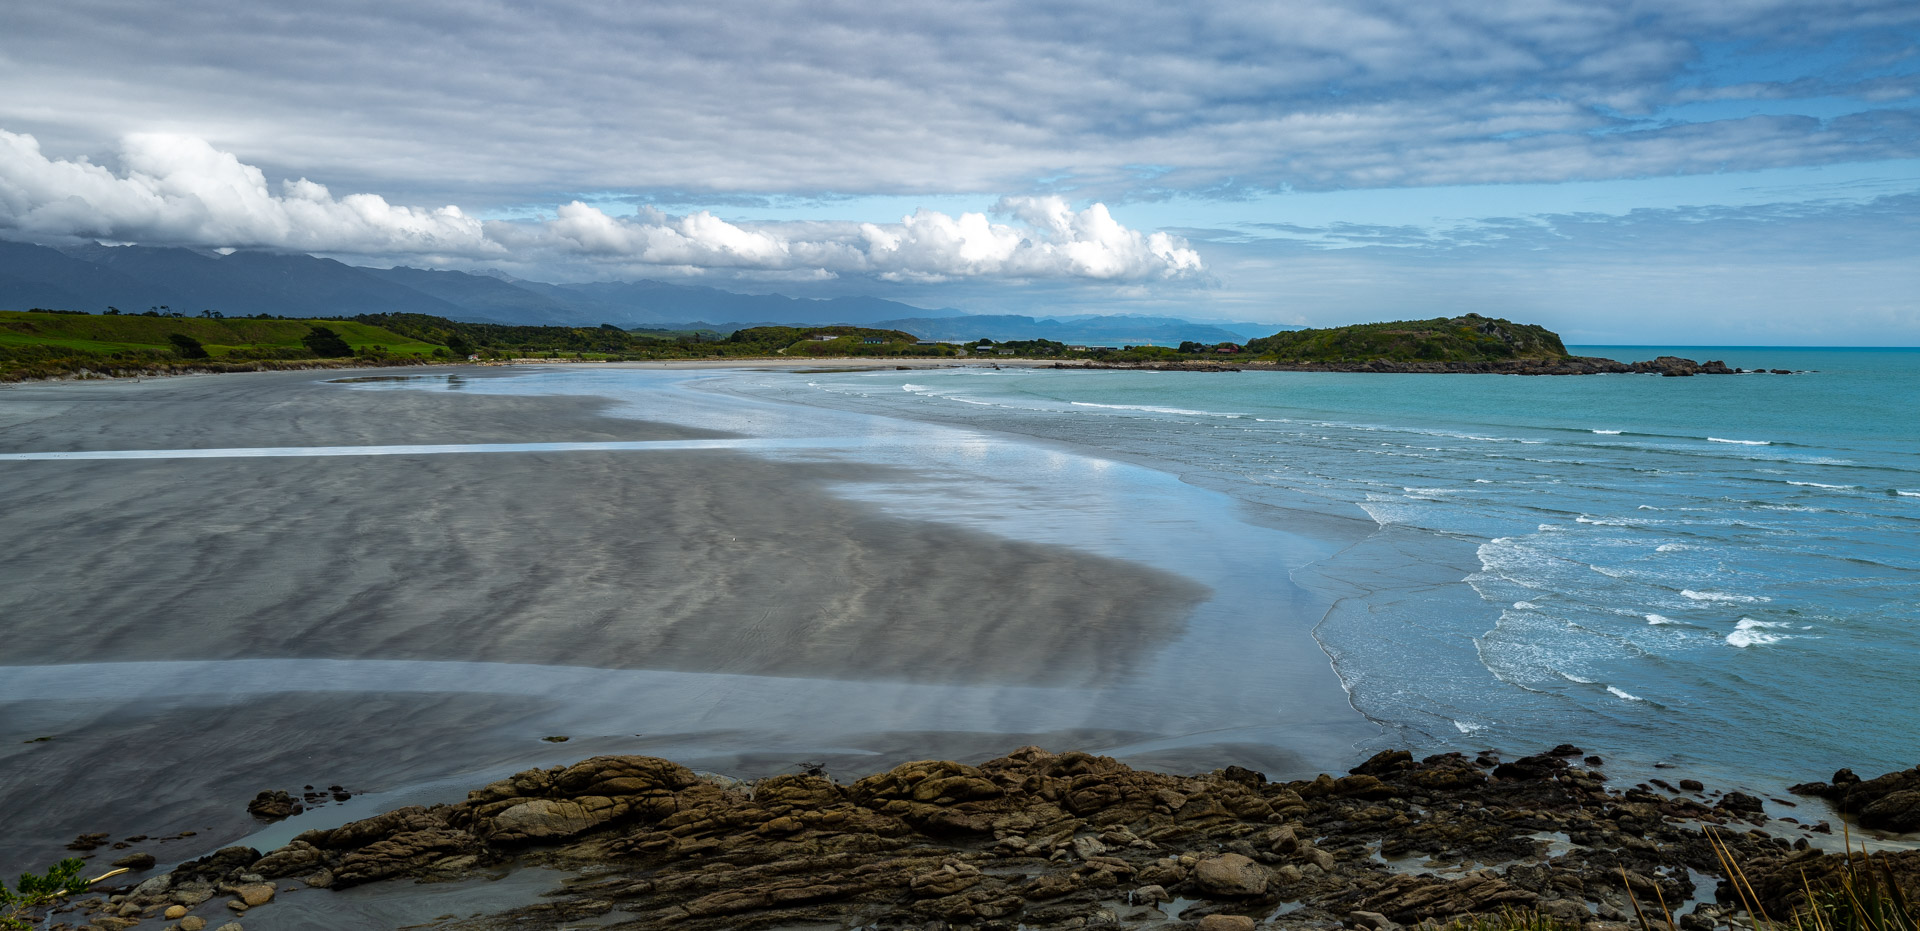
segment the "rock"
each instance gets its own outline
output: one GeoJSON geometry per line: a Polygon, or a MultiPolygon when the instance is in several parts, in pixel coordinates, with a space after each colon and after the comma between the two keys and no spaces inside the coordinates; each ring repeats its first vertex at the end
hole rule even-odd
{"type": "Polygon", "coordinates": [[[188,912],[187,907],[175,904],[165,909],[163,913],[163,917],[169,920],[177,920],[185,916],[188,912]]]}
{"type": "Polygon", "coordinates": [[[1902,833],[1920,831],[1920,789],[1909,789],[1889,793],[1859,809],[1859,820],[1863,827],[1902,833]]]}
{"type": "Polygon", "coordinates": [[[296,801],[284,790],[267,790],[259,793],[247,806],[247,812],[257,818],[270,821],[281,820],[295,813],[297,806],[296,801]]]}
{"type": "Polygon", "coordinates": [[[134,871],[142,871],[150,869],[155,866],[157,861],[154,855],[142,852],[138,852],[118,858],[111,863],[115,867],[122,867],[134,871]]]}
{"type": "Polygon", "coordinates": [[[1697,780],[1689,779],[1683,779],[1679,781],[1679,787],[1684,791],[1693,792],[1697,793],[1703,791],[1705,787],[1703,783],[1697,780]]]}
{"type": "Polygon", "coordinates": [[[1377,912],[1360,910],[1351,912],[1348,917],[1355,927],[1377,931],[1388,931],[1396,925],[1384,915],[1377,912]]]}
{"type": "Polygon", "coordinates": [[[276,891],[275,885],[271,883],[251,883],[237,887],[235,895],[249,907],[257,907],[268,903],[273,899],[276,891]]]}
{"type": "Polygon", "coordinates": [[[1508,780],[1539,780],[1549,778],[1568,769],[1569,765],[1565,759],[1548,754],[1540,754],[1501,764],[1495,767],[1492,776],[1497,779],[1508,780]]]}
{"type": "Polygon", "coordinates": [[[238,922],[228,922],[215,929],[215,931],[244,931],[243,925],[238,922]]]}
{"type": "Polygon", "coordinates": [[[150,899],[160,897],[166,894],[171,885],[173,877],[172,873],[165,873],[146,879],[134,888],[130,894],[133,898],[150,899]]]}
{"type": "Polygon", "coordinates": [[[576,800],[548,799],[532,799],[506,809],[493,816],[490,838],[503,842],[514,842],[571,837],[612,819],[616,813],[616,805],[610,797],[591,796],[576,800]]]}
{"type": "Polygon", "coordinates": [[[1871,780],[1862,780],[1849,769],[1843,769],[1835,773],[1825,797],[1835,802],[1841,812],[1856,815],[1862,827],[1901,833],[1920,831],[1920,766],[1914,769],[1886,774],[1871,780]]]}
{"type": "Polygon", "coordinates": [[[1107,850],[1107,846],[1094,837],[1087,836],[1073,838],[1072,845],[1075,852],[1081,859],[1086,860],[1104,854],[1107,850]]]}
{"type": "Polygon", "coordinates": [[[1386,776],[1415,767],[1412,754],[1404,750],[1388,750],[1379,752],[1358,766],[1351,768],[1348,773],[1355,775],[1386,776]]]}
{"type": "Polygon", "coordinates": [[[203,931],[207,925],[207,920],[199,916],[189,915],[179,920],[181,931],[203,931]]]}
{"type": "Polygon", "coordinates": [[[1171,900],[1165,887],[1156,884],[1142,886],[1132,891],[1127,898],[1130,905],[1154,905],[1171,900]]]}
{"type": "Polygon", "coordinates": [[[1253,918],[1245,916],[1221,914],[1213,914],[1202,918],[1198,925],[1199,931],[1254,931],[1256,924],[1253,918]]]}
{"type": "Polygon", "coordinates": [[[1517,888],[1489,870],[1479,870],[1454,880],[1439,879],[1429,874],[1395,876],[1362,903],[1367,910],[1376,911],[1402,924],[1469,913],[1496,913],[1506,909],[1531,908],[1538,900],[1538,896],[1526,890],[1517,888]]]}
{"type": "Polygon", "coordinates": [[[1230,896],[1256,896],[1265,893],[1271,877],[1264,867],[1244,855],[1231,853],[1200,860],[1193,869],[1192,878],[1199,888],[1208,894],[1230,896]]]}
{"type": "Polygon", "coordinates": [[[1715,803],[1716,807],[1745,816],[1763,814],[1764,810],[1764,803],[1759,798],[1736,791],[1727,793],[1715,803]]]}
{"type": "Polygon", "coordinates": [[[1585,752],[1580,748],[1570,744],[1563,743],[1548,751],[1546,755],[1557,757],[1576,757],[1580,756],[1585,752]]]}

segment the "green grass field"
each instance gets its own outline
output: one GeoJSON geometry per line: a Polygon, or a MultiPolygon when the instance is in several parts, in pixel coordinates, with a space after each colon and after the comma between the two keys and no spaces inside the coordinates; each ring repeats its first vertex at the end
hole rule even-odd
{"type": "Polygon", "coordinates": [[[223,319],[59,314],[0,311],[0,345],[15,346],[41,345],[99,353],[158,351],[171,350],[170,334],[183,334],[200,341],[215,360],[250,349],[296,350],[302,348],[301,338],[315,326],[323,326],[339,334],[356,351],[381,346],[389,355],[422,356],[431,354],[439,346],[405,337],[379,327],[350,321],[326,320],[271,320],[236,318],[223,319]]]}

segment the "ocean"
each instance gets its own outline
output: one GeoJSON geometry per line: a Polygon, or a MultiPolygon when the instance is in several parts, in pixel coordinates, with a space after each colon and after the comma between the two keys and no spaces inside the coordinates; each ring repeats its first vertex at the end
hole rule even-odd
{"type": "MultiPolygon", "coordinates": [[[[1634,360],[1669,353],[1797,374],[1669,378],[1642,376],[1541,377],[1269,373],[1068,372],[1026,369],[748,375],[716,379],[706,388],[1033,438],[1145,464],[1239,503],[1260,522],[1282,527],[1365,521],[1338,549],[1306,564],[1271,566],[1331,605],[1312,630],[1356,709],[1384,729],[1376,746],[1522,752],[1564,742],[1605,749],[1631,772],[1669,765],[1764,787],[1823,777],[1844,765],[1869,775],[1913,765],[1920,746],[1920,703],[1912,692],[1920,632],[1920,350],[1576,347],[1576,353],[1634,360]]],[[[1140,500],[1134,532],[1151,535],[1161,502],[1140,500]]]]}
{"type": "Polygon", "coordinates": [[[836,490],[900,515],[1090,551],[1183,574],[1212,592],[1179,637],[1096,694],[988,695],[992,713],[934,718],[900,713],[899,728],[1013,732],[1029,721],[1130,735],[1090,749],[1172,766],[1243,761],[1292,776],[1342,764],[1384,747],[1528,754],[1565,742],[1604,754],[1615,777],[1643,778],[1664,769],[1769,793],[1849,767],[1870,775],[1914,765],[1920,716],[1911,688],[1920,632],[1920,350],[1587,346],[1574,352],[1632,360],[1672,354],[1795,375],[1512,377],[1249,372],[1064,371],[1026,367],[674,371],[561,367],[468,382],[464,391],[603,395],[624,402],[623,414],[738,432],[773,459],[857,461],[896,470],[836,490]],[[1345,694],[1338,704],[1312,698],[1322,676],[1345,694]]]}

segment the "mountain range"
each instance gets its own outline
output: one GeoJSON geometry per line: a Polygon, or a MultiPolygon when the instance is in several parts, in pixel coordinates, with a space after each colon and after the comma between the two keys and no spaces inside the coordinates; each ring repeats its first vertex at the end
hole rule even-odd
{"type": "Polygon", "coordinates": [[[59,248],[0,240],[0,309],[55,308],[101,313],[111,306],[133,314],[161,306],[191,316],[210,309],[229,316],[337,317],[368,313],[419,313],[472,322],[576,326],[611,324],[625,328],[732,330],[762,324],[806,325],[847,324],[905,330],[928,340],[1044,339],[1095,344],[1240,341],[1289,328],[1268,324],[1202,324],[1171,317],[1085,316],[1058,319],[1008,315],[971,315],[950,308],[929,309],[874,297],[798,298],[775,294],[751,294],[647,280],[566,284],[535,282],[494,273],[355,266],[309,255],[246,251],[225,254],[173,247],[85,245],[59,248]]]}

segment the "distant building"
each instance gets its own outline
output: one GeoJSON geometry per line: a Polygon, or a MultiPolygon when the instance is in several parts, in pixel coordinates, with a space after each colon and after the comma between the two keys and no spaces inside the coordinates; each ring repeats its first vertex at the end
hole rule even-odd
{"type": "Polygon", "coordinates": [[[833,334],[823,334],[817,333],[809,336],[809,339],[813,341],[831,341],[838,337],[833,334]]]}
{"type": "Polygon", "coordinates": [[[867,345],[882,344],[886,342],[885,338],[877,337],[867,337],[862,340],[862,343],[867,345]]]}
{"type": "Polygon", "coordinates": [[[1241,345],[1230,343],[1223,343],[1214,350],[1218,353],[1238,353],[1242,351],[1241,345]]]}
{"type": "Polygon", "coordinates": [[[996,351],[998,355],[1002,355],[1009,356],[1014,355],[1014,351],[1010,349],[1000,349],[996,351]]]}

